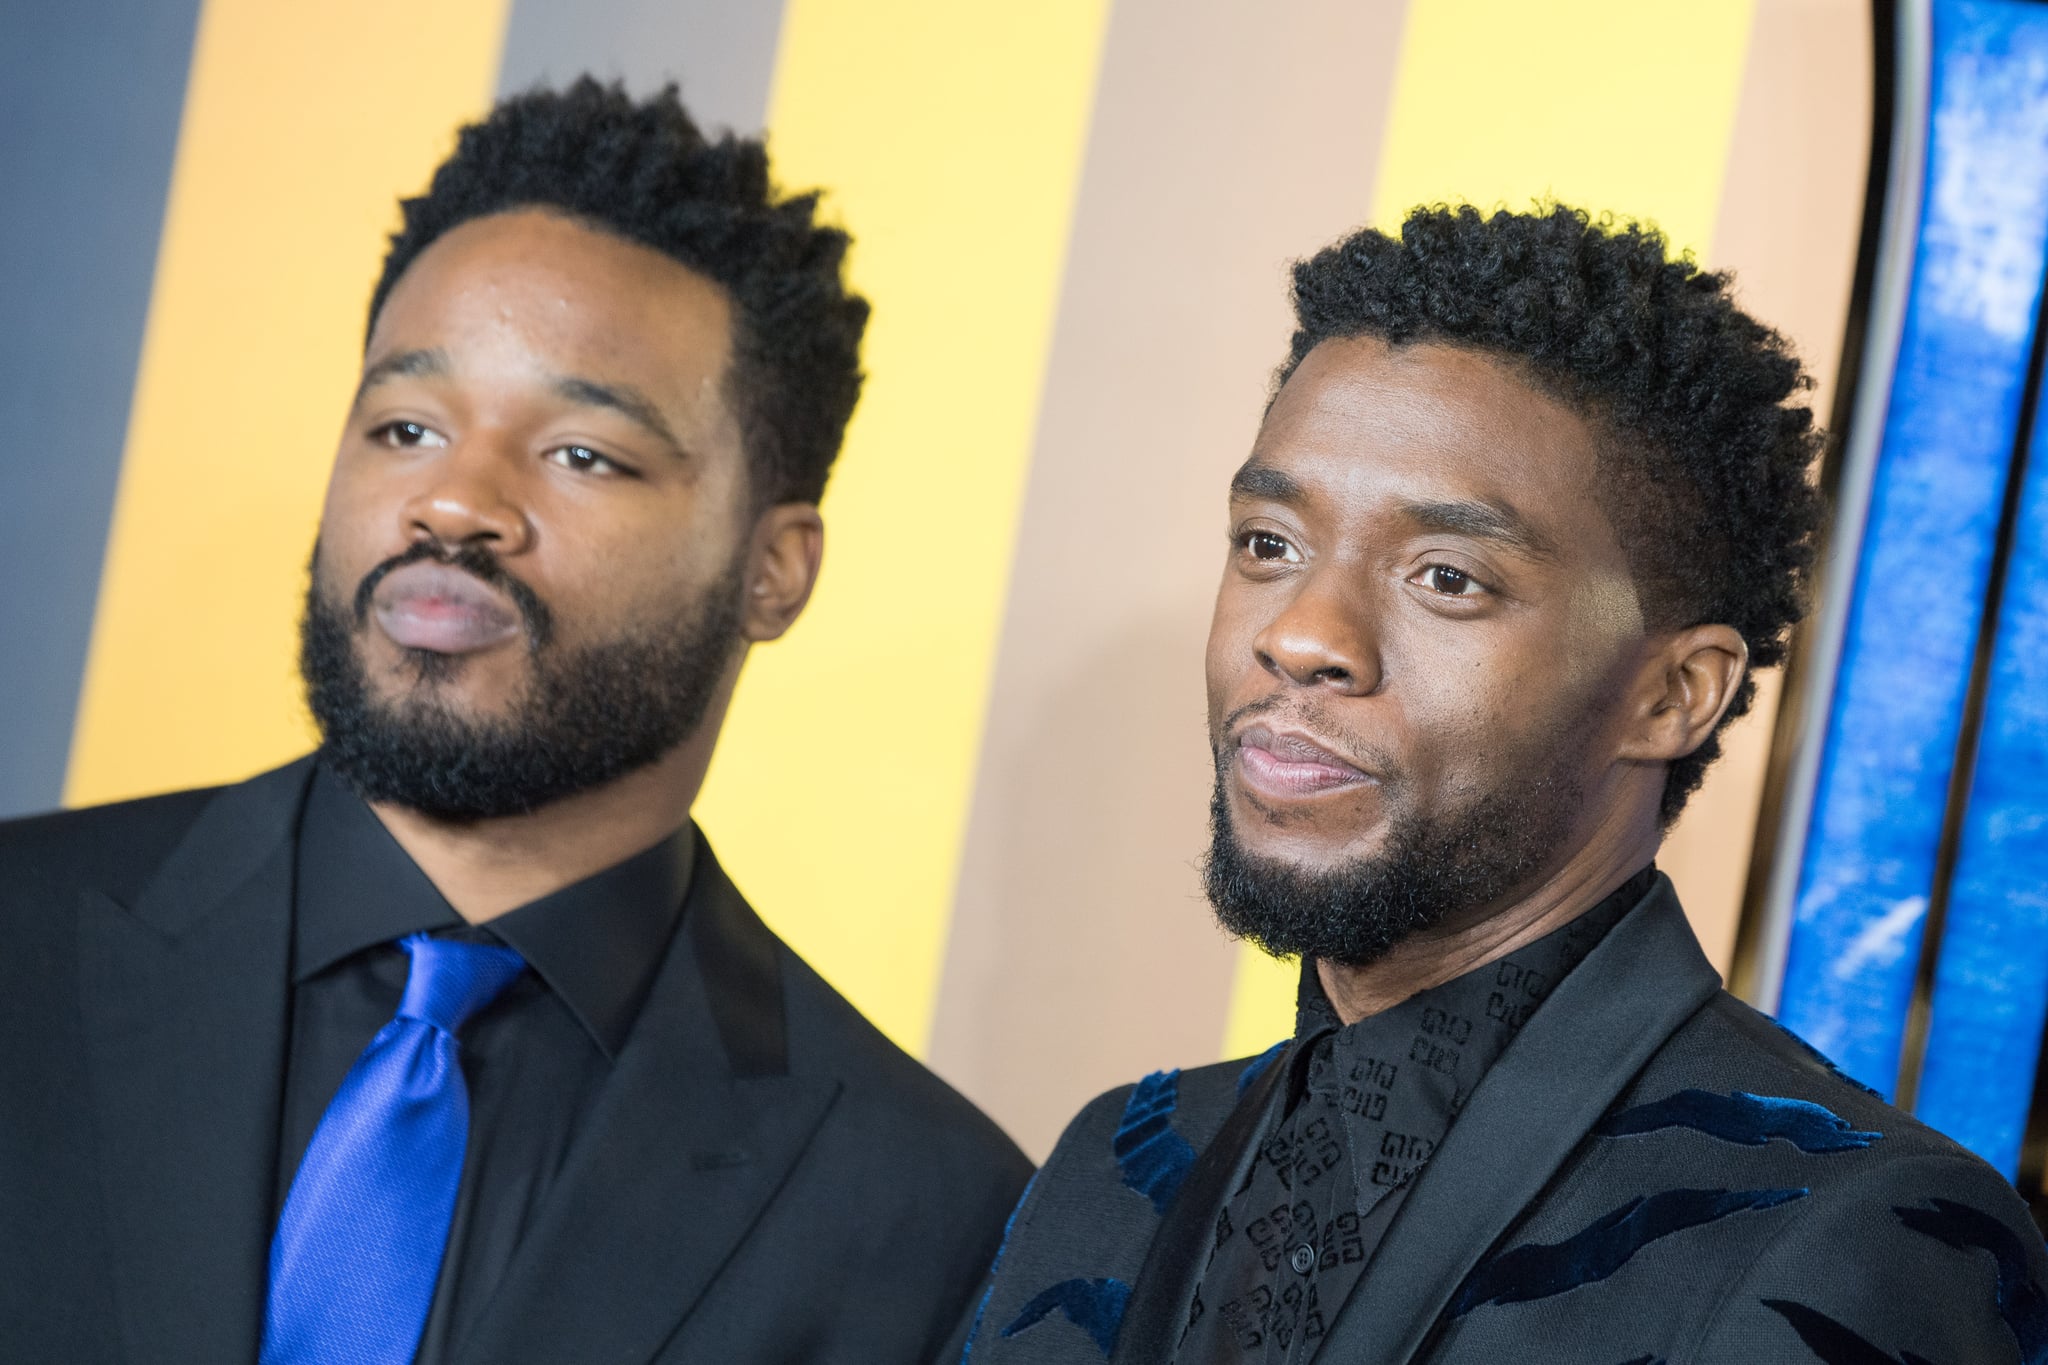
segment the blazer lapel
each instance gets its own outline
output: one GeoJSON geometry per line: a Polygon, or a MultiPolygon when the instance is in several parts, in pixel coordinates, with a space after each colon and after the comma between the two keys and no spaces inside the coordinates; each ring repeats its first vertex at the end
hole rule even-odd
{"type": "Polygon", "coordinates": [[[1174,1200],[1162,1218],[1127,1305],[1112,1360],[1140,1365],[1170,1360],[1177,1346],[1213,1244],[1217,1214],[1242,1183],[1271,1114],[1287,1091],[1285,1082],[1297,1060],[1298,1047],[1292,1043],[1259,1074],[1196,1161],[1174,1200]]]}
{"type": "Polygon", "coordinates": [[[1679,1026],[1717,994],[1721,980],[1701,952],[1667,878],[1661,876],[1643,901],[1558,986],[1480,1084],[1414,1187],[1362,1280],[1335,1317],[1320,1354],[1325,1359],[1404,1363],[1413,1357],[1461,1281],[1538,1194],[1628,1083],[1679,1026]]]}
{"type": "Polygon", "coordinates": [[[648,1360],[675,1331],[782,1186],[839,1094],[839,1082],[791,1077],[781,991],[780,948],[723,873],[699,835],[692,889],[665,963],[561,1180],[458,1359],[478,1365],[571,1359],[627,1362],[648,1360]]]}
{"type": "Polygon", "coordinates": [[[208,804],[130,908],[98,892],[88,893],[79,917],[80,1004],[87,1055],[87,1081],[96,1114],[119,1326],[130,1360],[170,1365],[199,1360],[253,1360],[258,1349],[263,1314],[284,1055],[294,828],[312,763],[303,761],[223,791],[208,804]]]}

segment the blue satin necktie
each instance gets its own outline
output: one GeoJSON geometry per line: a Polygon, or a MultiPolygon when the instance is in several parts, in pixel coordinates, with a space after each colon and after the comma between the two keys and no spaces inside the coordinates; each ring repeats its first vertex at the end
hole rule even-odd
{"type": "Polygon", "coordinates": [[[469,1125],[469,1102],[455,1035],[464,1021],[495,998],[525,967],[520,955],[508,948],[412,935],[400,943],[412,960],[399,1015],[381,1030],[357,1059],[324,1113],[293,1181],[273,1240],[261,1365],[407,1365],[414,1357],[436,1287],[456,1199],[469,1125]]]}

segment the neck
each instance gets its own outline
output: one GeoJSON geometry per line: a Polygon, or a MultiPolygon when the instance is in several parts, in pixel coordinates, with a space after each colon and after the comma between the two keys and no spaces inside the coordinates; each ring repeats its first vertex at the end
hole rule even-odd
{"type": "Polygon", "coordinates": [[[1511,901],[1479,909],[1406,939],[1382,958],[1361,966],[1347,966],[1324,960],[1315,962],[1320,983],[1341,1021],[1347,1025],[1396,1006],[1419,993],[1455,979],[1541,939],[1589,910],[1653,860],[1661,837],[1652,809],[1605,820],[1571,856],[1532,888],[1517,892],[1511,901]]]}
{"type": "Polygon", "coordinates": [[[465,922],[480,924],[586,878],[656,844],[682,828],[703,782],[738,669],[731,669],[695,733],[656,762],[597,789],[575,794],[525,814],[460,823],[435,819],[408,808],[380,802],[371,810],[465,922]]]}

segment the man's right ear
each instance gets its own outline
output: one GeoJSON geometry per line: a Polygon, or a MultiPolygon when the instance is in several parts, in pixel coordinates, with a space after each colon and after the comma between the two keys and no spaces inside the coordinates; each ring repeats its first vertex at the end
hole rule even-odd
{"type": "Polygon", "coordinates": [[[742,634],[752,644],[778,639],[801,614],[816,584],[822,561],[824,526],[816,504],[804,502],[775,504],[764,512],[755,526],[748,553],[741,622],[742,634]]]}

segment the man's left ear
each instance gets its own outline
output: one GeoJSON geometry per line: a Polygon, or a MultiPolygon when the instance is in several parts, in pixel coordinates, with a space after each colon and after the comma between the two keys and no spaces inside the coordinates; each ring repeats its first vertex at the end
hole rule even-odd
{"type": "Polygon", "coordinates": [[[1620,758],[1669,762],[1690,754],[1708,738],[1735,697],[1748,665],[1748,650],[1739,632],[1726,625],[1700,625],[1669,635],[1646,662],[1640,680],[1636,706],[1620,758]]]}
{"type": "Polygon", "coordinates": [[[743,592],[741,631],[750,644],[778,639],[801,614],[816,583],[822,560],[824,526],[816,504],[794,502],[774,505],[763,513],[754,528],[743,592]]]}

